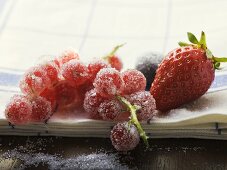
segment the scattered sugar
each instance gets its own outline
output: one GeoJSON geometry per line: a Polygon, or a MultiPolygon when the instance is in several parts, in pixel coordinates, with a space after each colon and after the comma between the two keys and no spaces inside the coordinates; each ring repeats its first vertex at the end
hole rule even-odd
{"type": "Polygon", "coordinates": [[[32,167],[44,166],[51,170],[60,169],[129,169],[129,167],[125,165],[120,162],[120,156],[116,153],[108,153],[103,150],[100,150],[93,153],[89,154],[74,155],[66,158],[64,158],[58,153],[53,154],[45,153],[46,152],[45,148],[49,147],[53,142],[53,138],[44,139],[46,138],[37,138],[37,140],[31,140],[28,138],[25,145],[21,146],[17,146],[15,149],[9,150],[2,154],[3,157],[7,159],[18,159],[22,161],[20,166],[14,168],[21,169],[26,169],[32,167]]]}

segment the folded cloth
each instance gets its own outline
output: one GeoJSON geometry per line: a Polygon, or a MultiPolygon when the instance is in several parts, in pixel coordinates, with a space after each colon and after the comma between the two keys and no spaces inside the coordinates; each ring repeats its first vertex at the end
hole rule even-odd
{"type": "MultiPolygon", "coordinates": [[[[155,117],[155,118],[147,122],[142,122],[142,125],[147,134],[152,138],[178,138],[191,137],[196,138],[219,139],[227,140],[227,107],[226,103],[227,99],[227,72],[218,72],[212,85],[206,94],[197,100],[191,103],[170,111],[164,116],[155,117]]],[[[17,87],[21,74],[5,70],[0,73],[0,96],[1,94],[0,103],[0,135],[10,135],[35,136],[39,135],[44,136],[67,136],[71,137],[75,136],[84,137],[108,137],[111,129],[117,122],[111,121],[92,120],[86,117],[83,110],[75,111],[67,111],[67,113],[63,113],[58,112],[53,115],[47,124],[43,123],[38,123],[19,126],[10,126],[7,121],[4,114],[5,105],[13,94],[20,93],[17,87]]]]}

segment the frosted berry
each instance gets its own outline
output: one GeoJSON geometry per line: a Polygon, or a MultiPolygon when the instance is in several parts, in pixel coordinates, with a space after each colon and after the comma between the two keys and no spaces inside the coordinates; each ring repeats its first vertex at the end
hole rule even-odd
{"type": "Polygon", "coordinates": [[[68,83],[68,81],[64,81],[66,80],[60,82],[55,86],[56,100],[58,105],[60,106],[64,106],[72,103],[74,100],[76,96],[75,92],[75,88],[68,83]]]}
{"type": "Polygon", "coordinates": [[[106,100],[101,103],[98,108],[98,112],[100,116],[101,116],[103,120],[113,120],[122,112],[123,108],[122,104],[117,100],[113,99],[111,100],[106,100]]]}
{"type": "Polygon", "coordinates": [[[119,71],[121,71],[122,67],[123,69],[123,64],[121,60],[118,56],[114,55],[110,57],[109,56],[108,61],[112,68],[114,68],[119,71]]]}
{"type": "Polygon", "coordinates": [[[56,96],[56,92],[54,88],[46,88],[40,95],[40,96],[45,98],[46,99],[51,103],[52,111],[56,111],[55,110],[57,106],[56,96]]]}
{"type": "Polygon", "coordinates": [[[62,74],[66,81],[67,80],[71,85],[76,86],[78,86],[84,84],[89,78],[89,74],[87,66],[83,64],[83,63],[78,60],[75,60],[75,59],[65,63],[62,67],[62,74]]]}
{"type": "Polygon", "coordinates": [[[32,111],[32,107],[31,103],[28,99],[28,98],[22,95],[14,95],[11,99],[9,103],[7,105],[5,110],[5,114],[6,118],[11,124],[18,125],[25,124],[29,122],[31,117],[32,111]]]}
{"type": "Polygon", "coordinates": [[[59,68],[58,67],[54,61],[49,61],[47,62],[42,64],[41,66],[42,68],[46,73],[50,80],[52,85],[57,83],[59,79],[58,76],[59,72],[59,68]]]}
{"type": "Polygon", "coordinates": [[[110,65],[106,62],[103,60],[96,60],[92,61],[91,63],[89,63],[88,67],[90,78],[92,81],[94,80],[97,74],[101,69],[110,67],[110,65]]]}
{"type": "Polygon", "coordinates": [[[90,117],[95,119],[99,119],[100,117],[98,113],[98,108],[102,101],[103,103],[104,99],[104,98],[99,95],[96,91],[97,90],[93,89],[91,90],[87,92],[86,92],[84,100],[84,104],[83,105],[84,109],[88,114],[89,112],[90,117]]]}
{"type": "Polygon", "coordinates": [[[41,67],[37,66],[38,67],[33,67],[28,70],[24,75],[21,81],[20,82],[20,88],[23,93],[26,94],[33,95],[31,94],[39,95],[43,90],[51,85],[51,82],[45,70],[41,67]]]}
{"type": "Polygon", "coordinates": [[[155,74],[156,76],[156,71],[164,56],[158,53],[151,52],[151,53],[146,54],[139,58],[138,59],[136,63],[136,69],[143,73],[146,78],[147,82],[146,83],[146,90],[150,90],[151,85],[154,80],[155,74]]]}
{"type": "Polygon", "coordinates": [[[79,56],[77,52],[75,51],[77,50],[71,49],[67,49],[69,50],[65,50],[60,56],[55,59],[55,63],[59,66],[57,67],[60,67],[64,64],[70,61],[71,60],[77,59],[78,61],[79,57],[79,56]]]}
{"type": "Polygon", "coordinates": [[[115,125],[111,131],[111,136],[110,136],[112,143],[112,144],[116,150],[121,151],[127,151],[132,150],[139,144],[140,138],[139,134],[136,128],[133,124],[129,124],[128,122],[123,122],[115,125]]]}
{"type": "Polygon", "coordinates": [[[146,79],[143,74],[139,71],[138,70],[130,69],[131,70],[127,70],[122,73],[122,76],[125,84],[124,91],[123,93],[125,94],[129,94],[144,90],[145,90],[146,84],[146,79]]]}
{"type": "Polygon", "coordinates": [[[51,103],[44,98],[39,96],[40,97],[33,98],[32,103],[32,114],[31,118],[32,122],[44,122],[49,119],[52,114],[52,112],[51,103]]]}
{"type": "Polygon", "coordinates": [[[140,108],[137,111],[137,116],[138,120],[147,120],[153,118],[156,112],[156,107],[155,100],[151,94],[147,91],[141,91],[132,94],[126,97],[129,102],[134,105],[136,105],[140,108]]]}
{"type": "Polygon", "coordinates": [[[121,93],[124,87],[124,82],[120,73],[116,69],[112,68],[105,68],[101,70],[100,70],[97,75],[93,83],[94,86],[98,94],[99,93],[101,96],[106,97],[110,97],[121,93]]]}

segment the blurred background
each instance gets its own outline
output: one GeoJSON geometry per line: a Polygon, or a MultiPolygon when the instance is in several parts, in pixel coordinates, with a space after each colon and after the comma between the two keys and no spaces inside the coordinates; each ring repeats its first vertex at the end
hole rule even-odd
{"type": "Polygon", "coordinates": [[[126,67],[133,67],[137,57],[151,51],[156,51],[165,54],[170,50],[177,47],[177,41],[187,41],[186,32],[190,31],[199,36],[202,29],[207,35],[207,42],[214,55],[222,57],[227,55],[227,9],[227,1],[223,0],[192,0],[188,1],[178,0],[0,0],[0,69],[6,69],[19,70],[23,71],[35,63],[42,55],[56,55],[66,48],[71,47],[77,49],[81,55],[82,60],[87,61],[94,57],[100,57],[107,53],[117,44],[127,43],[118,53],[121,57],[126,67]]]}

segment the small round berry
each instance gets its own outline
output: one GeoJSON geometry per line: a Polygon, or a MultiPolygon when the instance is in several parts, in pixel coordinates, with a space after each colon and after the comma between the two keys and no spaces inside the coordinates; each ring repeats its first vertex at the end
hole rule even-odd
{"type": "Polygon", "coordinates": [[[122,112],[123,108],[122,104],[117,100],[113,100],[114,99],[110,100],[106,100],[101,103],[98,108],[98,112],[100,116],[101,116],[103,120],[113,120],[122,112]]]}
{"type": "Polygon", "coordinates": [[[106,62],[103,60],[96,60],[92,61],[91,63],[89,63],[88,67],[90,78],[92,81],[94,80],[97,74],[101,69],[106,68],[110,68],[110,65],[106,62]]]}
{"type": "Polygon", "coordinates": [[[137,64],[135,68],[141,72],[143,73],[146,78],[147,82],[146,86],[146,90],[150,90],[151,85],[154,80],[154,79],[158,66],[161,62],[164,56],[158,53],[152,53],[154,52],[150,53],[149,53],[139,58],[138,59],[137,64]]]}
{"type": "Polygon", "coordinates": [[[56,84],[58,82],[59,78],[58,79],[59,69],[57,65],[56,65],[54,61],[49,61],[40,65],[46,73],[50,80],[52,85],[56,84]]]}
{"type": "Polygon", "coordinates": [[[124,87],[124,82],[120,73],[120,72],[113,68],[104,68],[99,71],[93,83],[94,86],[98,94],[99,93],[101,96],[106,97],[111,97],[115,95],[117,95],[121,93],[124,87]]]}
{"type": "Polygon", "coordinates": [[[15,125],[20,125],[28,123],[30,120],[32,112],[32,105],[28,98],[22,95],[15,95],[11,98],[10,102],[7,105],[5,111],[5,115],[7,120],[11,123],[15,125]]]}
{"type": "Polygon", "coordinates": [[[57,103],[60,107],[62,107],[72,103],[75,99],[76,95],[75,90],[76,89],[67,82],[69,81],[64,80],[60,82],[55,86],[56,99],[57,103]]]}
{"type": "Polygon", "coordinates": [[[126,98],[130,103],[139,107],[139,109],[137,111],[137,116],[138,120],[146,120],[151,119],[155,116],[156,112],[156,105],[155,100],[151,94],[147,91],[139,91],[141,92],[137,92],[130,95],[126,96],[126,98]]]}
{"type": "Polygon", "coordinates": [[[144,90],[145,90],[146,84],[146,79],[143,74],[139,71],[134,69],[129,69],[131,70],[127,70],[122,73],[122,75],[125,85],[123,93],[125,94],[129,94],[144,90]]]}
{"type": "Polygon", "coordinates": [[[75,60],[75,59],[65,63],[62,67],[62,74],[65,79],[66,80],[71,84],[74,86],[78,86],[84,84],[89,78],[89,74],[87,66],[82,63],[78,60],[75,60]]]}
{"type": "Polygon", "coordinates": [[[57,105],[56,96],[56,92],[54,88],[46,88],[40,95],[40,96],[45,98],[46,99],[51,103],[52,111],[55,111],[55,109],[57,105]]]}
{"type": "Polygon", "coordinates": [[[49,119],[52,114],[52,112],[51,103],[44,98],[39,96],[40,97],[33,98],[32,103],[32,114],[31,118],[32,122],[44,122],[49,119]]]}
{"type": "Polygon", "coordinates": [[[79,60],[79,56],[77,52],[75,52],[77,51],[73,49],[70,49],[66,50],[58,57],[54,60],[55,62],[58,66],[59,67],[60,67],[64,64],[70,61],[75,59],[78,60],[79,60]]]}
{"type": "Polygon", "coordinates": [[[111,131],[111,136],[110,136],[112,143],[112,144],[116,150],[121,151],[127,151],[132,150],[139,144],[140,138],[139,134],[136,128],[133,124],[129,124],[128,122],[123,122],[115,125],[111,131]]]}
{"type": "Polygon", "coordinates": [[[112,68],[114,68],[119,71],[121,71],[122,67],[123,69],[123,64],[120,58],[119,57],[114,55],[115,56],[111,56],[108,60],[112,68]]]}
{"type": "Polygon", "coordinates": [[[100,117],[98,113],[98,108],[101,103],[102,102],[104,101],[103,97],[101,97],[98,93],[97,94],[95,89],[93,89],[91,90],[87,92],[86,92],[83,105],[85,111],[89,114],[91,118],[96,119],[100,119],[100,117]]]}
{"type": "Polygon", "coordinates": [[[45,70],[41,67],[40,67],[36,66],[38,67],[33,67],[28,70],[24,75],[21,81],[20,82],[20,87],[21,91],[25,94],[32,95],[39,95],[43,90],[49,86],[50,86],[51,82],[45,70]]]}

